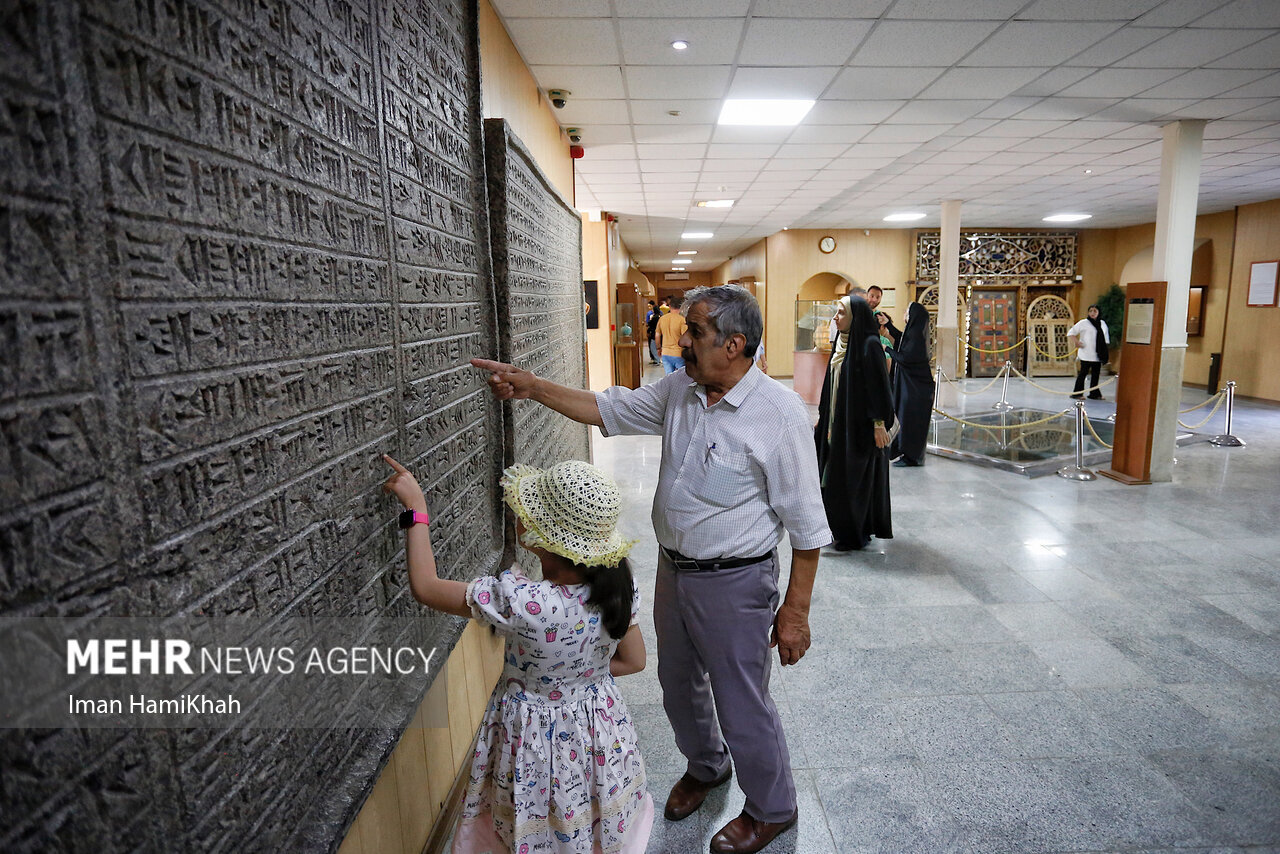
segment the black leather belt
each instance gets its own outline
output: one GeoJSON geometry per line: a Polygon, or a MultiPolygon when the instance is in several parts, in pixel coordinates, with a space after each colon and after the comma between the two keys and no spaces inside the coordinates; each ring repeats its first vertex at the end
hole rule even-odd
{"type": "Polygon", "coordinates": [[[707,560],[696,560],[685,556],[674,550],[659,546],[660,548],[677,570],[681,571],[698,572],[736,568],[762,562],[771,557],[773,551],[756,557],[738,558],[719,558],[707,560]]]}

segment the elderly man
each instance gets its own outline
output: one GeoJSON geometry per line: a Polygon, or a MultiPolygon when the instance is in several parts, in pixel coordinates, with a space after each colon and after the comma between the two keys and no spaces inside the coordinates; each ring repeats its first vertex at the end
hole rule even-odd
{"type": "Polygon", "coordinates": [[[616,387],[598,393],[559,386],[506,364],[476,359],[471,363],[491,373],[490,383],[499,399],[531,398],[575,420],[600,427],[605,434],[659,434],[663,436],[660,476],[652,512],[659,553],[654,613],[658,642],[658,673],[667,714],[688,767],[666,800],[665,817],[676,822],[696,812],[712,789],[727,782],[736,762],[739,784],[746,795],[745,809],[711,839],[712,852],[758,852],[798,820],[796,792],[779,715],[767,689],[774,645],[784,666],[797,663],[810,646],[809,605],[821,547],[832,541],[822,504],[809,415],[797,395],[752,366],[763,327],[757,300],[743,287],[694,288],[684,298],[686,330],[679,340],[686,368],[635,390],[616,387]],[[790,582],[779,606],[777,545],[786,530],[793,549],[790,582]]]}

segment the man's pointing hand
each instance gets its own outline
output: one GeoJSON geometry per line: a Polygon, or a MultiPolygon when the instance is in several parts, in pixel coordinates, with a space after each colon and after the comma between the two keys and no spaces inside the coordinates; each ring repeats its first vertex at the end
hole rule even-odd
{"type": "Polygon", "coordinates": [[[488,382],[498,400],[521,399],[528,399],[532,394],[538,379],[532,372],[526,371],[509,364],[491,360],[475,358],[470,360],[473,366],[490,373],[488,382]]]}

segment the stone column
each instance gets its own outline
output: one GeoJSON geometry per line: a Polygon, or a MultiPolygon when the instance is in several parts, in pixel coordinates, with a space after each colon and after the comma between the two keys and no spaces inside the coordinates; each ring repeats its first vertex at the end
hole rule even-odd
{"type": "Polygon", "coordinates": [[[1187,344],[1186,325],[1204,130],[1205,122],[1200,120],[1183,120],[1163,127],[1162,161],[1152,271],[1152,280],[1168,282],[1161,361],[1152,444],[1151,477],[1152,482],[1171,481],[1176,442],[1177,414],[1180,407],[1184,359],[1187,344]]]}
{"type": "MultiPolygon", "coordinates": [[[[936,349],[937,362],[948,378],[956,378],[959,373],[959,350],[956,308],[958,287],[961,200],[946,200],[941,207],[939,293],[936,349]]],[[[944,409],[956,405],[958,396],[951,385],[943,385],[939,402],[944,409]]]]}

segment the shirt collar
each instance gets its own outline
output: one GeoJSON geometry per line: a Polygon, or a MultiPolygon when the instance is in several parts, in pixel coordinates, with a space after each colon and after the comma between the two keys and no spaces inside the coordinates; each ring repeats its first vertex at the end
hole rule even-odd
{"type": "MultiPolygon", "coordinates": [[[[721,399],[718,403],[725,403],[738,409],[748,396],[760,382],[764,376],[763,372],[753,363],[747,372],[721,399]]],[[[705,407],[707,398],[705,387],[691,380],[689,384],[693,391],[702,401],[705,407]]]]}

